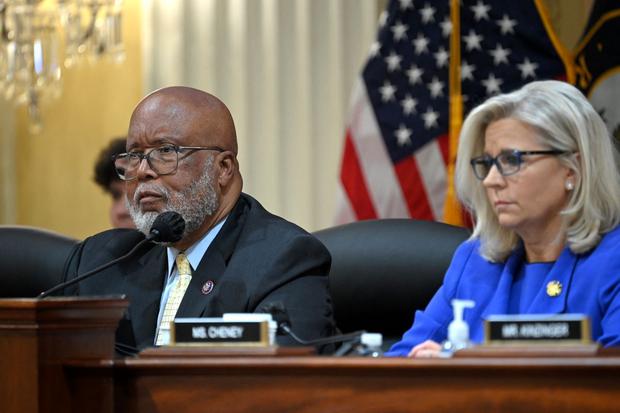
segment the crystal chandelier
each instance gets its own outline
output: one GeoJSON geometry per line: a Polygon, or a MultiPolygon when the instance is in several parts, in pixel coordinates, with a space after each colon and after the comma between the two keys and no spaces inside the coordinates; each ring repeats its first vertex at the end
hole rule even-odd
{"type": "Polygon", "coordinates": [[[104,56],[109,56],[118,63],[124,59],[124,48],[122,43],[121,22],[122,0],[0,0],[0,92],[8,100],[27,105],[33,131],[39,130],[41,126],[40,105],[41,99],[59,97],[62,87],[62,69],[71,67],[84,59],[92,61],[104,56]]]}

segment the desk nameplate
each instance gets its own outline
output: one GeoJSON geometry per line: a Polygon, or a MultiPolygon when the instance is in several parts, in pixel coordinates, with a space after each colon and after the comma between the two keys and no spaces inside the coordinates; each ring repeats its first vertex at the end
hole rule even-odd
{"type": "Polygon", "coordinates": [[[220,318],[180,318],[173,321],[171,328],[171,338],[170,343],[174,346],[203,346],[226,347],[265,347],[269,346],[268,328],[268,321],[225,321],[220,318]]]}
{"type": "Polygon", "coordinates": [[[555,315],[501,315],[491,316],[485,320],[485,345],[513,345],[517,344],[538,345],[562,345],[591,344],[590,324],[587,316],[579,314],[559,314],[555,315]]]}

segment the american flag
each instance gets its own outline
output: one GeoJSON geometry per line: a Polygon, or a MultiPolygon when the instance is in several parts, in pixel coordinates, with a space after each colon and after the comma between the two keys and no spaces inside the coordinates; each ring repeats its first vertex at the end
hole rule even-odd
{"type": "Polygon", "coordinates": [[[464,113],[490,96],[513,90],[528,82],[539,79],[560,79],[572,76],[569,55],[563,51],[552,30],[540,1],[532,0],[507,1],[501,0],[392,0],[380,18],[378,36],[370,48],[368,60],[352,94],[342,162],[336,223],[378,218],[409,218],[444,221],[444,205],[449,181],[448,166],[454,159],[455,137],[450,138],[450,122],[462,122],[459,116],[450,116],[450,104],[462,100],[464,113]],[[450,49],[450,38],[460,34],[460,50],[450,49]],[[450,84],[450,69],[457,75],[450,84]]]}

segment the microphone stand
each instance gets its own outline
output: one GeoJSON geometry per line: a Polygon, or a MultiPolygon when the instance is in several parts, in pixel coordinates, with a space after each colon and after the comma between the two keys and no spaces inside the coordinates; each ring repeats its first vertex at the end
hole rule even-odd
{"type": "Polygon", "coordinates": [[[36,297],[39,299],[44,299],[54,293],[65,288],[77,283],[129,257],[136,251],[145,244],[150,241],[158,235],[152,232],[149,236],[144,239],[134,246],[129,252],[118,258],[102,265],[96,268],[68,281],[62,283],[41,293],[36,297]]]}
{"type": "Polygon", "coordinates": [[[360,337],[356,339],[343,342],[341,346],[334,352],[333,356],[335,357],[339,357],[346,356],[353,352],[357,346],[361,344],[361,342],[360,337]]]}
{"type": "Polygon", "coordinates": [[[343,343],[343,353],[337,352],[334,355],[338,356],[345,355],[354,350],[354,346],[360,344],[362,336],[367,331],[363,330],[350,333],[337,335],[310,340],[305,340],[296,335],[292,330],[289,317],[284,304],[279,301],[264,304],[257,312],[270,313],[277,324],[279,334],[285,334],[292,338],[296,343],[307,346],[318,346],[328,344],[343,343]]]}
{"type": "Polygon", "coordinates": [[[362,330],[350,333],[338,335],[327,337],[311,340],[303,340],[293,332],[289,325],[285,323],[281,323],[280,327],[285,333],[291,337],[300,344],[305,345],[312,345],[316,346],[320,345],[337,343],[340,342],[344,342],[350,340],[359,340],[362,334],[366,333],[366,331],[362,330]]]}

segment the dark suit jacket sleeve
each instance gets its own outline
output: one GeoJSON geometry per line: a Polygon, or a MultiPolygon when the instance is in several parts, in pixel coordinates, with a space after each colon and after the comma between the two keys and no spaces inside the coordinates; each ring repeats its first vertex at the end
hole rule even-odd
{"type": "MultiPolygon", "coordinates": [[[[136,230],[118,229],[113,229],[101,233],[95,236],[87,238],[83,241],[75,246],[68,257],[64,270],[64,281],[67,281],[94,269],[115,259],[130,251],[139,242],[145,237],[136,230]]],[[[80,285],[88,282],[83,282],[65,289],[64,295],[80,295],[80,285]]],[[[98,278],[104,277],[106,273],[103,272],[92,275],[98,278]]],[[[105,289],[100,294],[106,294],[105,289]]]]}
{"type": "MultiPolygon", "coordinates": [[[[73,279],[115,259],[127,253],[139,242],[144,239],[144,235],[134,230],[117,229],[107,231],[86,239],[75,246],[70,255],[65,266],[64,275],[65,281],[73,279]]],[[[95,274],[89,278],[64,289],[63,294],[67,296],[72,295],[122,295],[126,293],[123,289],[118,264],[95,274]]],[[[116,333],[117,352],[121,346],[126,349],[134,349],[130,353],[138,351],[131,324],[127,311],[120,321],[116,333]]],[[[121,353],[122,356],[129,353],[121,353]]]]}
{"type": "MultiPolygon", "coordinates": [[[[334,330],[331,301],[328,290],[328,275],[331,261],[331,257],[326,249],[319,241],[309,234],[300,233],[287,242],[285,247],[273,257],[273,265],[268,275],[263,278],[259,289],[261,293],[257,295],[254,311],[258,311],[266,304],[280,302],[284,304],[290,318],[292,330],[302,339],[309,340],[332,335],[334,330]]],[[[286,345],[295,344],[290,338],[281,336],[278,340],[279,344],[286,345]]]]}
{"type": "MultiPolygon", "coordinates": [[[[215,283],[214,292],[206,296],[202,311],[190,308],[193,304],[183,300],[179,311],[188,316],[218,316],[227,312],[265,312],[260,308],[270,303],[282,302],[289,315],[292,329],[301,339],[313,339],[325,337],[333,334],[334,327],[331,301],[328,288],[328,276],[331,263],[331,257],[326,247],[312,235],[296,225],[268,212],[251,196],[243,194],[201,262],[191,283],[202,283],[211,278],[215,283]]],[[[279,336],[278,343],[282,345],[295,344],[289,337],[279,336]]],[[[195,301],[201,300],[196,293],[195,301]]]]}

